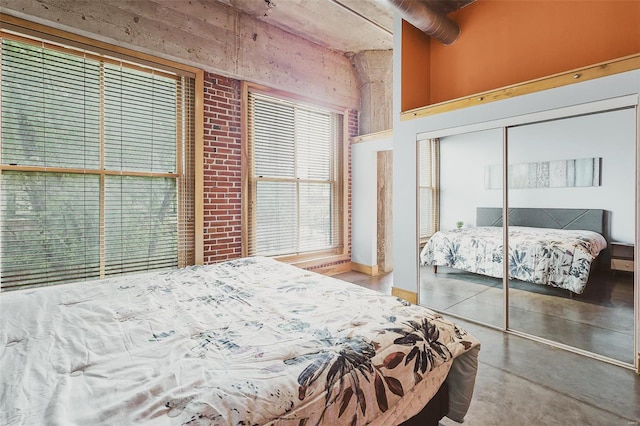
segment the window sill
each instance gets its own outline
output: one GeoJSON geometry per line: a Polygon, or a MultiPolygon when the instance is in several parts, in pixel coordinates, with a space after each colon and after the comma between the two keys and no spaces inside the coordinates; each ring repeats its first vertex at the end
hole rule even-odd
{"type": "Polygon", "coordinates": [[[335,255],[322,256],[300,259],[301,258],[281,257],[275,257],[274,259],[284,262],[303,269],[315,269],[313,271],[327,275],[332,275],[350,270],[352,269],[350,263],[352,257],[348,254],[333,254],[335,255]],[[342,268],[337,268],[334,266],[340,266],[334,264],[342,262],[346,265],[342,268]]]}

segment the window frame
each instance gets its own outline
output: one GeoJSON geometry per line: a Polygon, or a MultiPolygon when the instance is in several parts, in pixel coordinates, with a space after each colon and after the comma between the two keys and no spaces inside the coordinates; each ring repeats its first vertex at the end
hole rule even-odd
{"type": "MultiPolygon", "coordinates": [[[[204,122],[204,71],[197,68],[162,58],[121,47],[0,13],[0,37],[32,44],[41,43],[43,47],[91,57],[106,63],[122,62],[133,68],[147,69],[151,68],[160,74],[180,75],[192,78],[194,83],[193,129],[193,162],[194,188],[189,197],[193,197],[195,235],[193,242],[195,264],[203,264],[204,254],[204,204],[203,200],[204,186],[203,158],[204,122]]],[[[59,167],[7,165],[0,164],[0,172],[7,171],[35,172],[88,173],[98,175],[102,181],[107,175],[121,175],[117,171],[100,168],[92,170],[59,167]]],[[[147,176],[176,178],[177,188],[181,187],[181,151],[181,135],[177,135],[177,161],[175,173],[127,172],[127,176],[147,176]]],[[[178,243],[189,240],[178,230],[178,243]]],[[[180,128],[180,111],[176,118],[178,128],[180,128]]],[[[183,207],[178,202],[178,209],[183,207]]]]}
{"type": "Polygon", "coordinates": [[[241,150],[242,168],[242,220],[241,253],[243,257],[249,256],[249,247],[251,223],[254,219],[251,215],[249,203],[253,202],[251,198],[252,191],[250,187],[253,183],[251,175],[251,161],[249,147],[249,92],[261,94],[290,102],[302,104],[315,108],[321,108],[333,113],[342,114],[342,138],[339,148],[341,156],[341,164],[337,164],[338,174],[338,186],[340,193],[337,197],[341,214],[339,221],[341,228],[338,232],[340,243],[337,248],[299,254],[272,256],[277,260],[305,268],[321,266],[332,263],[350,260],[349,247],[349,218],[350,214],[349,197],[349,127],[349,109],[288,92],[245,81],[242,85],[242,113],[241,122],[242,146],[241,150]]]}
{"type": "Polygon", "coordinates": [[[419,139],[417,148],[418,168],[419,172],[417,181],[418,201],[417,205],[418,209],[417,216],[419,220],[418,229],[420,249],[425,245],[433,234],[439,230],[440,226],[439,220],[440,206],[440,141],[437,137],[433,139],[419,139]],[[421,201],[422,190],[428,191],[430,198],[430,208],[428,212],[430,233],[422,233],[422,225],[423,215],[421,201]],[[428,152],[428,158],[422,158],[422,143],[428,152]],[[427,161],[429,165],[428,173],[422,176],[424,166],[427,161]],[[422,178],[428,175],[429,185],[423,185],[422,178]]]}

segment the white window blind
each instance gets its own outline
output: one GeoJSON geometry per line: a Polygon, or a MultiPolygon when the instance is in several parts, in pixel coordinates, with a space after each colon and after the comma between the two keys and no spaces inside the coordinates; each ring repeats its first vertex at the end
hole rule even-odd
{"type": "Polygon", "coordinates": [[[2,39],[1,71],[0,252],[0,284],[3,288],[60,283],[193,264],[194,83],[192,79],[45,42],[4,35],[2,39]]]}
{"type": "Polygon", "coordinates": [[[439,139],[426,139],[418,142],[419,160],[419,231],[421,240],[429,237],[439,229],[439,139]]]}
{"type": "Polygon", "coordinates": [[[341,250],[343,245],[342,232],[342,150],[343,118],[341,114],[249,91],[248,106],[249,200],[248,255],[294,256],[306,253],[341,250]]]}

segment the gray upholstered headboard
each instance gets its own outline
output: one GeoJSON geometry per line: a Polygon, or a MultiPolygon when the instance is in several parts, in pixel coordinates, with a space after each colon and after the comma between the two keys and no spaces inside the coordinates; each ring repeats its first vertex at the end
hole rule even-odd
{"type": "MultiPolygon", "coordinates": [[[[589,230],[597,232],[604,236],[607,240],[605,210],[599,209],[572,209],[550,208],[508,208],[509,225],[514,226],[523,226],[543,228],[585,230],[589,230]]],[[[477,207],[476,226],[502,226],[503,222],[502,213],[502,208],[477,207]]]]}

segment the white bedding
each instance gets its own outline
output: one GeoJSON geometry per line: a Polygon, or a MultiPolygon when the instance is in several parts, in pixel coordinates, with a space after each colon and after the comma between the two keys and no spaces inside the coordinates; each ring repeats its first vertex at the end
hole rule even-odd
{"type": "Polygon", "coordinates": [[[451,379],[452,394],[462,392],[449,416],[460,422],[469,406],[477,364],[478,340],[434,312],[370,290],[264,258],[246,258],[210,266],[160,273],[149,273],[106,280],[0,293],[0,425],[73,425],[114,424],[193,425],[274,425],[397,424],[418,412],[438,389],[455,359],[464,360],[472,369],[451,379]]]}
{"type": "MultiPolygon", "coordinates": [[[[570,230],[509,226],[509,272],[510,278],[538,284],[542,284],[566,289],[579,294],[583,292],[588,280],[592,262],[607,245],[603,236],[595,232],[586,230],[570,230]]],[[[503,277],[503,227],[473,227],[436,232],[430,239],[421,251],[421,265],[445,266],[498,278],[503,277]]]]}

